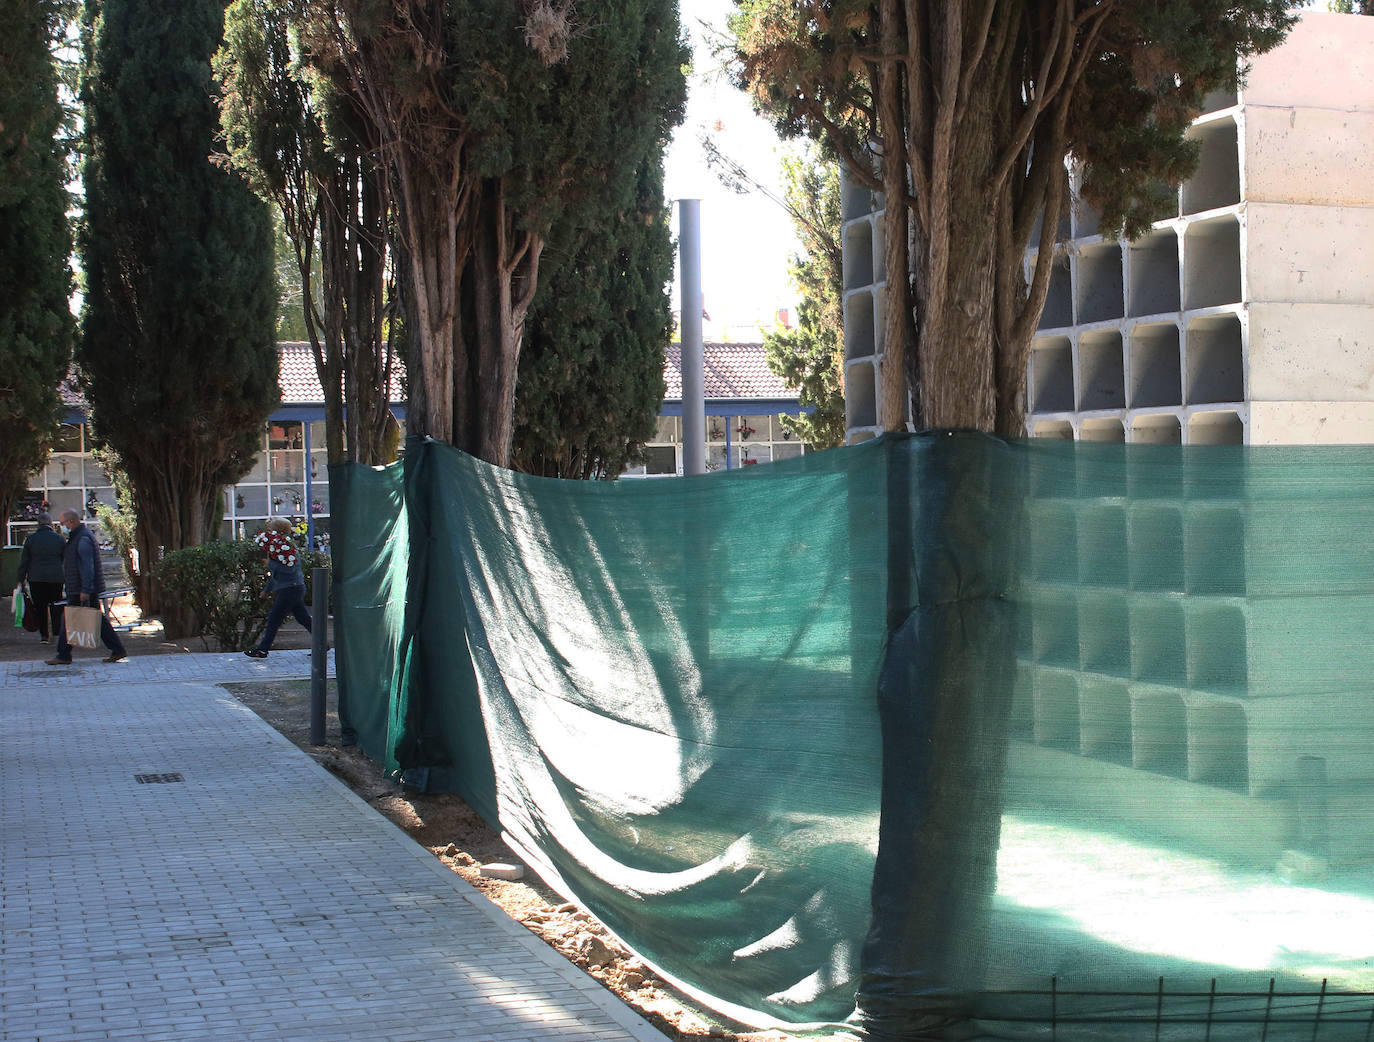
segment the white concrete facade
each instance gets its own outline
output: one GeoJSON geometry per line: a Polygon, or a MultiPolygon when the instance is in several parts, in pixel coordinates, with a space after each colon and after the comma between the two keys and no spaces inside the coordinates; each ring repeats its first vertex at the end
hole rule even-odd
{"type": "MultiPolygon", "coordinates": [[[[1084,441],[1196,445],[1374,444],[1374,43],[1374,18],[1307,11],[1282,47],[1256,60],[1237,96],[1214,96],[1189,132],[1202,147],[1199,168],[1178,192],[1178,210],[1133,243],[1102,236],[1096,213],[1079,203],[1062,221],[1054,275],[1028,368],[1027,434],[1084,441]]],[[[1222,852],[1215,835],[1187,835],[1199,799],[1273,835],[1266,848],[1278,861],[1293,842],[1294,803],[1282,794],[1305,791],[1302,764],[1320,762],[1324,778],[1348,789],[1340,810],[1343,832],[1362,838],[1359,849],[1330,840],[1333,861],[1374,860],[1374,781],[1368,764],[1374,709],[1363,666],[1347,669],[1364,647],[1365,603],[1341,585],[1315,579],[1303,596],[1328,600],[1297,625],[1280,599],[1249,595],[1248,585],[1285,546],[1318,545],[1296,516],[1276,530],[1264,511],[1222,489],[1193,488],[1175,495],[1157,484],[1124,482],[1120,497],[1076,496],[1070,481],[1029,496],[1028,608],[1016,690],[1013,760],[1100,794],[1103,820],[1177,829],[1189,844],[1222,852]],[[1218,559],[1234,568],[1235,588],[1221,591],[1209,580],[1218,559]]],[[[875,382],[882,363],[882,199],[847,184],[843,206],[848,436],[852,444],[882,430],[875,382]]]]}
{"type": "Polygon", "coordinates": [[[1256,59],[1237,96],[1214,96],[1189,133],[1202,147],[1200,166],[1179,192],[1179,210],[1133,244],[1103,239],[1091,212],[1077,205],[1060,250],[1061,265],[1034,344],[1028,376],[1027,434],[1088,440],[1179,443],[1320,444],[1374,442],[1374,189],[1367,174],[1374,162],[1374,20],[1309,10],[1280,48],[1256,59]]]}
{"type": "MultiPolygon", "coordinates": [[[[1132,244],[1105,238],[1091,209],[1077,202],[1062,223],[1054,276],[1028,370],[1027,434],[1084,440],[1168,443],[1374,443],[1374,178],[1374,19],[1307,10],[1282,46],[1256,59],[1238,95],[1214,95],[1189,133],[1202,146],[1199,168],[1178,192],[1178,210],[1132,244]]],[[[881,197],[846,183],[843,204],[845,359],[849,442],[864,441],[882,429],[876,382],[882,362],[883,244],[886,226],[881,197]]]]}

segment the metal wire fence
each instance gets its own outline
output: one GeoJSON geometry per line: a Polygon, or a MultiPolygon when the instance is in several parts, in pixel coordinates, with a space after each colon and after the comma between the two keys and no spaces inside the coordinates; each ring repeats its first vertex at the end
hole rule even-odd
{"type": "Polygon", "coordinates": [[[984,1019],[1013,1023],[1048,1025],[1051,1040],[1084,1037],[1079,1028],[1096,1025],[1104,1029],[1117,1025],[1123,1038],[1160,1040],[1187,1037],[1206,1042],[1251,1038],[1258,1042],[1284,1042],[1299,1038],[1313,1042],[1374,1042],[1374,992],[1331,989],[1324,978],[1319,989],[1293,990],[1277,986],[1276,978],[1270,978],[1266,991],[1221,990],[1215,977],[1207,990],[1171,990],[1161,976],[1154,991],[1104,991],[1063,989],[1053,977],[1048,989],[992,991],[981,995],[984,1019]]]}

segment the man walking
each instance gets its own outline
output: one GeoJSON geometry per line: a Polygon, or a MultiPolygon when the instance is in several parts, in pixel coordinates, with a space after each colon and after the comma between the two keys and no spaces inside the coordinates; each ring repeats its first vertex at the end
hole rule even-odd
{"type": "MultiPolygon", "coordinates": [[[[68,509],[62,512],[61,525],[69,531],[63,558],[66,598],[68,605],[92,606],[100,610],[100,596],[104,591],[103,575],[98,546],[89,528],[82,523],[80,516],[75,510],[68,509]]],[[[102,609],[100,635],[111,655],[102,660],[107,663],[118,662],[126,657],[127,653],[117,633],[102,609]]],[[[47,665],[66,665],[72,662],[71,647],[68,642],[66,621],[64,616],[59,632],[56,658],[45,660],[47,665]]]]}

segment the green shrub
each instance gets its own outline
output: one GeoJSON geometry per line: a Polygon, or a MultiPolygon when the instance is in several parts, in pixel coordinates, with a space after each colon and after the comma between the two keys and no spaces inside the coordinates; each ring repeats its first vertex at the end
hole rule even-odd
{"type": "MultiPolygon", "coordinates": [[[[167,590],[190,610],[195,621],[195,635],[208,645],[207,637],[213,637],[221,650],[240,651],[253,647],[261,637],[272,600],[266,589],[268,575],[264,551],[249,539],[220,541],[169,552],[156,567],[155,576],[167,590]]],[[[329,558],[323,553],[302,551],[301,560],[306,580],[308,603],[311,595],[313,567],[329,565],[329,558]]]]}

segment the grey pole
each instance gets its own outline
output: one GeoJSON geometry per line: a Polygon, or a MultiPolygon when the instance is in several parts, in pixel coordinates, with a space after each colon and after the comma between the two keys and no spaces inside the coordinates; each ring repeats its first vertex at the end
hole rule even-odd
{"type": "Polygon", "coordinates": [[[304,434],[303,440],[305,456],[304,470],[305,500],[304,506],[307,526],[306,541],[307,547],[314,549],[315,542],[313,504],[313,477],[312,470],[311,419],[304,419],[302,423],[304,434]]]}
{"type": "Polygon", "coordinates": [[[685,475],[705,474],[705,404],[702,314],[700,219],[700,201],[695,199],[679,199],[679,263],[680,285],[683,457],[685,475]]]}
{"type": "Polygon", "coordinates": [[[312,572],[311,632],[312,636],[310,711],[309,743],[313,746],[326,745],[326,712],[329,582],[329,570],[324,567],[315,567],[312,572]]]}

